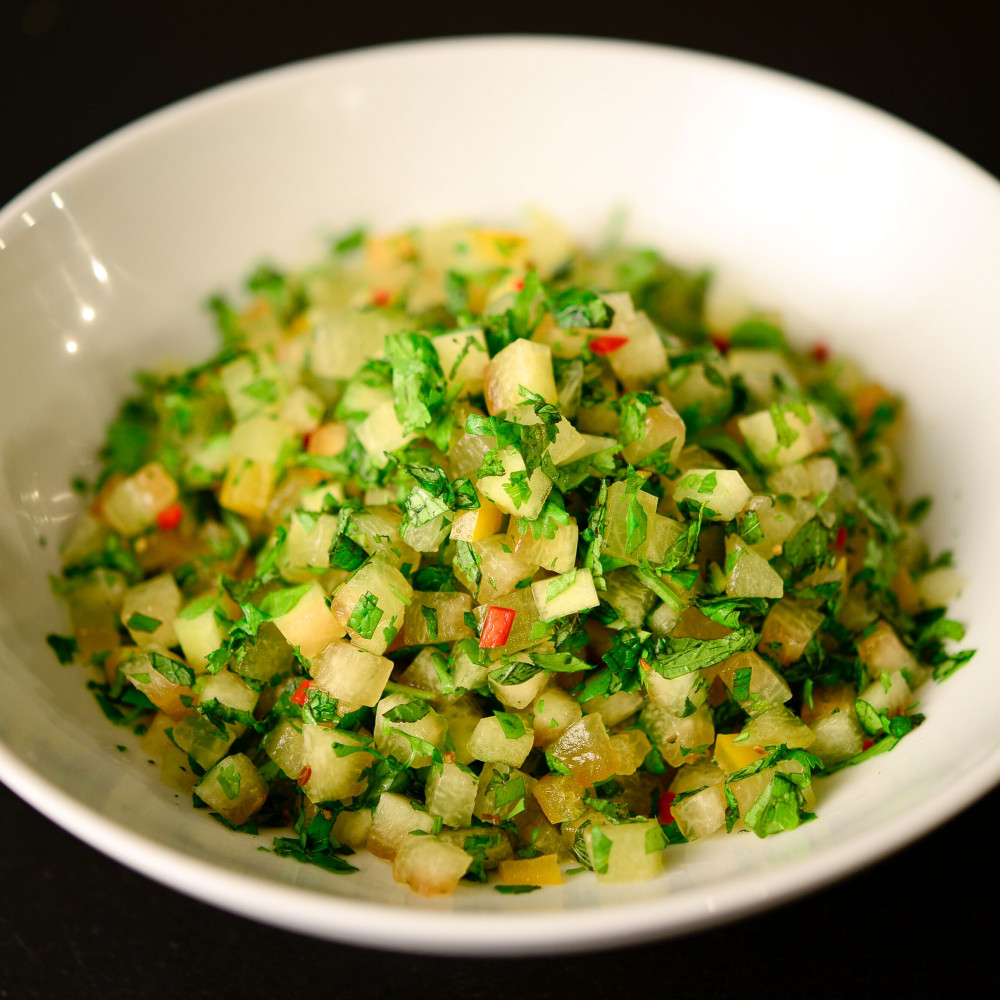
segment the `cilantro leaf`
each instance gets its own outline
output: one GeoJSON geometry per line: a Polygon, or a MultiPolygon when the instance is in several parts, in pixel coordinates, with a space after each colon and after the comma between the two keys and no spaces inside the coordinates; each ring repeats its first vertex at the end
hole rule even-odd
{"type": "Polygon", "coordinates": [[[747,811],[743,818],[745,825],[761,838],[786,830],[793,830],[803,822],[813,818],[812,814],[804,810],[804,797],[800,784],[793,779],[801,776],[793,772],[789,774],[776,773],[763,792],[747,811]]]}
{"type": "Polygon", "coordinates": [[[366,591],[359,599],[352,612],[347,624],[349,628],[365,639],[371,639],[384,613],[378,606],[377,599],[371,592],[366,591]]]}
{"type": "Polygon", "coordinates": [[[445,383],[439,360],[431,339],[421,334],[402,332],[385,336],[385,354],[392,368],[392,381],[395,412],[406,435],[423,430],[430,426],[434,413],[445,400],[445,383]]]}
{"type": "Polygon", "coordinates": [[[215,776],[222,790],[228,799],[232,801],[238,798],[241,786],[241,775],[234,764],[231,764],[220,767],[215,776]]]}

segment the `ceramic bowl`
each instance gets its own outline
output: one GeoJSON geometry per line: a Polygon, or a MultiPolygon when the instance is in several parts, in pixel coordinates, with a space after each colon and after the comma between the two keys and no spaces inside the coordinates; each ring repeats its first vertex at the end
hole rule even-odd
{"type": "Polygon", "coordinates": [[[406,44],[316,60],[236,82],[177,104],[99,142],[40,180],[0,213],[0,490],[0,779],[54,821],[107,854],[170,886],[245,916],[320,936],[372,946],[433,952],[519,955],[591,948],[689,931],[804,892],[890,852],[956,813],[1000,779],[1000,707],[995,610],[1000,521],[995,514],[998,479],[988,443],[1000,406],[992,364],[1000,315],[1000,185],[943,145],[877,110],[796,79],[706,55],[618,42],[506,37],[406,44]],[[94,470],[93,454],[134,370],[170,358],[197,361],[215,344],[203,303],[209,292],[230,288],[262,257],[295,266],[321,253],[325,235],[363,221],[381,228],[450,217],[509,222],[528,204],[542,205],[585,239],[594,239],[616,206],[630,210],[629,238],[651,242],[682,263],[710,265],[761,305],[781,310],[799,344],[821,336],[833,351],[849,353],[909,400],[906,493],[938,496],[927,530],[937,548],[951,547],[970,584],[956,608],[980,654],[945,684],[921,692],[927,722],[889,754],[820,784],[817,820],[778,837],[721,836],[670,850],[662,879],[635,885],[599,887],[588,873],[530,895],[509,896],[466,885],[449,898],[427,901],[394,884],[386,864],[363,858],[363,873],[342,878],[256,850],[261,843],[210,822],[161,783],[130,734],[105,722],[76,667],[59,667],[44,642],[46,632],[65,630],[65,614],[48,589],[58,544],[80,503],[69,482],[94,470]]]}

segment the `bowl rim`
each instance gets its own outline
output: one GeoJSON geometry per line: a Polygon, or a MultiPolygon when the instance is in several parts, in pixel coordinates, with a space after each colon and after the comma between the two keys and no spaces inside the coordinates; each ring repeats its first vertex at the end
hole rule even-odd
{"type": "MultiPolygon", "coordinates": [[[[875,830],[861,831],[805,857],[784,862],[763,880],[760,873],[738,874],[707,890],[695,887],[652,899],[604,903],[597,921],[594,907],[585,905],[574,909],[466,911],[416,909],[367,901],[279,883],[254,875],[234,872],[145,838],[70,795],[32,769],[0,738],[0,780],[25,801],[75,837],[109,857],[166,886],[236,914],[290,930],[365,947],[436,954],[470,955],[551,954],[628,945],[690,932],[788,901],[858,871],[940,826],[1000,783],[1000,750],[980,760],[943,789],[933,811],[912,805],[875,830]]],[[[963,154],[898,117],[834,89],[776,70],[718,54],[656,43],[571,35],[502,34],[460,36],[402,41],[307,58],[239,77],[177,100],[111,132],[55,166],[0,209],[0,228],[70,175],[116,153],[118,149],[210,105],[218,107],[279,83],[321,72],[330,64],[377,62],[410,53],[432,57],[435,52],[460,48],[559,48],[584,54],[628,50],[650,57],[694,62],[801,92],[903,134],[983,188],[984,196],[1000,198],[1000,181],[963,154]]]]}

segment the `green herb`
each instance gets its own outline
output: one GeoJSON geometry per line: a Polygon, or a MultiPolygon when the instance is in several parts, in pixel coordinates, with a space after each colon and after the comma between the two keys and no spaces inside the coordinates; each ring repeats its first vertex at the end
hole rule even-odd
{"type": "Polygon", "coordinates": [[[420,606],[420,610],[423,616],[428,634],[432,642],[438,641],[439,632],[438,629],[438,616],[437,611],[434,607],[424,604],[420,606]]]}
{"type": "Polygon", "coordinates": [[[812,570],[823,564],[829,551],[830,533],[817,518],[811,518],[783,545],[783,555],[796,571],[812,570]]]}
{"type": "Polygon", "coordinates": [[[280,391],[278,385],[271,379],[262,378],[250,383],[241,389],[241,393],[263,403],[271,403],[276,401],[280,395],[280,391]]]}
{"type": "Polygon", "coordinates": [[[529,653],[532,663],[543,669],[555,672],[572,673],[590,669],[590,664],[568,652],[557,652],[555,653],[529,653]]]}
{"type": "MultiPolygon", "coordinates": [[[[249,602],[245,602],[240,605],[244,618],[232,625],[231,634],[242,633],[255,638],[260,626],[270,619],[272,615],[270,611],[264,611],[249,602]]],[[[276,591],[266,596],[262,603],[262,607],[273,608],[279,612],[278,616],[295,606],[301,596],[312,585],[303,585],[303,587],[293,588],[289,591],[276,591]],[[274,601],[268,601],[270,597],[274,597],[274,601]],[[296,595],[292,601],[292,592],[296,595]]]]}
{"type": "Polygon", "coordinates": [[[542,668],[530,661],[526,662],[503,659],[502,665],[490,671],[488,677],[493,683],[499,686],[511,686],[523,683],[538,674],[542,668]]]}
{"type": "Polygon", "coordinates": [[[416,483],[404,502],[407,522],[414,526],[420,526],[447,512],[479,509],[478,495],[470,480],[462,478],[451,482],[443,470],[429,466],[407,465],[406,470],[416,483]]]}
{"type": "Polygon", "coordinates": [[[544,287],[536,272],[531,271],[524,278],[523,286],[514,298],[510,307],[501,313],[492,313],[483,317],[484,323],[484,330],[491,357],[517,339],[530,336],[547,311],[548,303],[544,287]]]}
{"type": "Polygon", "coordinates": [[[645,480],[637,474],[630,464],[627,470],[627,483],[623,500],[627,504],[626,523],[626,551],[633,554],[645,542],[647,535],[647,514],[639,499],[645,480]]]}
{"type": "Polygon", "coordinates": [[[503,484],[503,490],[511,500],[516,510],[521,508],[530,499],[532,492],[527,473],[523,470],[510,473],[509,481],[503,484]]]}
{"type": "Polygon", "coordinates": [[[664,677],[669,679],[714,666],[734,653],[754,648],[759,637],[750,626],[741,626],[723,638],[702,640],[667,636],[661,641],[655,655],[650,661],[651,667],[664,677]]]}
{"type": "Polygon", "coordinates": [[[481,561],[472,544],[464,541],[456,541],[456,553],[454,563],[456,569],[460,570],[470,583],[473,593],[477,592],[482,578],[481,561]]]}
{"type": "Polygon", "coordinates": [[[359,599],[355,606],[347,623],[347,627],[366,640],[370,640],[383,616],[383,611],[379,608],[376,597],[370,592],[366,591],[359,599]]]}
{"type": "Polygon", "coordinates": [[[332,243],[332,249],[335,254],[342,255],[346,254],[361,248],[366,238],[366,231],[362,226],[349,231],[343,235],[334,239],[332,243]]]}
{"type": "Polygon", "coordinates": [[[436,351],[430,338],[421,334],[404,332],[387,335],[384,343],[385,355],[391,366],[395,413],[406,435],[424,430],[430,426],[434,414],[445,400],[445,382],[436,351]]]}
{"type": "Polygon", "coordinates": [[[46,641],[56,655],[57,659],[60,664],[69,664],[73,661],[78,652],[78,647],[77,640],[71,636],[62,636],[55,634],[50,634],[46,636],[46,641]]]}
{"type": "Polygon", "coordinates": [[[396,728],[390,728],[389,731],[398,734],[410,745],[410,758],[404,763],[408,767],[412,767],[415,760],[421,757],[429,757],[435,769],[439,771],[443,768],[443,758],[440,751],[431,742],[396,728]]]}
{"type": "Polygon", "coordinates": [[[614,312],[599,296],[590,291],[572,288],[553,295],[550,304],[550,310],[557,325],[562,328],[585,329],[608,328],[612,324],[614,312]]]}
{"type": "Polygon", "coordinates": [[[130,631],[150,634],[156,631],[162,624],[161,620],[144,614],[140,612],[134,612],[125,624],[130,631]]]}
{"type": "Polygon", "coordinates": [[[782,831],[795,829],[800,823],[812,819],[813,815],[804,810],[804,797],[799,783],[793,780],[800,775],[777,773],[760,796],[747,811],[743,818],[747,827],[762,838],[782,831]]]}
{"type": "Polygon", "coordinates": [[[575,584],[577,571],[575,567],[572,570],[555,577],[549,581],[546,587],[545,597],[547,602],[551,602],[556,597],[567,590],[575,584]]]}
{"type": "Polygon", "coordinates": [[[194,672],[185,665],[165,655],[155,652],[149,652],[148,657],[153,668],[170,682],[180,686],[191,686],[194,682],[194,672]]]}
{"type": "Polygon", "coordinates": [[[645,853],[650,854],[665,849],[668,844],[668,841],[662,827],[656,826],[647,831],[645,837],[645,853]]]}
{"type": "Polygon", "coordinates": [[[506,739],[511,740],[519,739],[527,734],[523,721],[517,716],[513,714],[505,712],[495,711],[494,714],[500,725],[506,739]]]}
{"type": "Polygon", "coordinates": [[[743,667],[736,670],[734,674],[732,692],[733,697],[736,701],[741,702],[747,701],[750,697],[750,685],[752,677],[752,667],[743,667]]]}
{"type": "Polygon", "coordinates": [[[760,319],[750,319],[742,322],[731,330],[729,337],[731,347],[763,350],[786,351],[787,347],[784,335],[778,327],[768,321],[760,319]]]}
{"type": "Polygon", "coordinates": [[[504,885],[495,885],[494,890],[500,893],[513,895],[534,892],[542,887],[535,885],[504,885]]]}
{"type": "Polygon", "coordinates": [[[621,446],[625,447],[631,443],[640,440],[645,436],[646,428],[645,422],[648,410],[656,404],[656,398],[653,394],[644,391],[626,393],[617,400],[615,405],[620,415],[618,431],[618,439],[621,446]]]}
{"type": "Polygon", "coordinates": [[[220,766],[215,775],[217,782],[228,799],[232,801],[238,798],[241,786],[241,774],[233,763],[228,765],[220,766]]]}
{"type": "Polygon", "coordinates": [[[592,826],[590,829],[591,833],[590,842],[590,853],[593,860],[593,869],[600,874],[607,874],[613,842],[600,826],[592,826]]]}
{"type": "Polygon", "coordinates": [[[327,851],[304,849],[297,838],[275,837],[270,851],[278,856],[291,858],[301,863],[313,865],[334,874],[347,874],[359,870],[342,858],[327,851]]]}
{"type": "Polygon", "coordinates": [[[430,706],[424,701],[418,700],[397,705],[385,713],[384,720],[395,723],[411,723],[425,717],[430,711],[430,706]]]}
{"type": "Polygon", "coordinates": [[[344,534],[339,534],[333,541],[329,555],[331,567],[348,571],[352,571],[360,567],[366,560],[368,556],[364,549],[344,534]]]}

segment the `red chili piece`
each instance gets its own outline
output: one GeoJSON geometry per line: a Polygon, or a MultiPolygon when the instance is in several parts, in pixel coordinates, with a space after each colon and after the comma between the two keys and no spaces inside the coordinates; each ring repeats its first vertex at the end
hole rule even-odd
{"type": "Polygon", "coordinates": [[[310,766],[306,765],[302,770],[298,776],[297,783],[300,787],[304,787],[311,778],[312,770],[310,766]]]}
{"type": "Polygon", "coordinates": [[[710,340],[713,346],[723,355],[727,354],[730,348],[730,343],[728,339],[719,335],[711,336],[710,340]]]}
{"type": "Polygon", "coordinates": [[[624,345],[628,343],[629,337],[606,335],[594,338],[588,345],[591,352],[600,355],[606,355],[621,349],[624,345]]]}
{"type": "Polygon", "coordinates": [[[309,690],[313,685],[314,681],[308,679],[302,681],[290,698],[291,703],[301,706],[305,706],[309,690]]]}
{"type": "Polygon", "coordinates": [[[865,751],[869,749],[874,745],[874,741],[870,739],[865,739],[863,742],[862,751],[865,751]]]}
{"type": "Polygon", "coordinates": [[[176,529],[179,525],[183,517],[183,509],[179,503],[174,503],[162,510],[157,516],[157,524],[160,529],[166,531],[170,531],[176,529]]]}
{"type": "Polygon", "coordinates": [[[814,360],[820,363],[824,363],[829,359],[830,353],[828,346],[821,341],[813,346],[810,353],[814,360]]]}
{"type": "Polygon", "coordinates": [[[524,279],[518,279],[514,285],[515,290],[519,292],[524,289],[524,279]]]}
{"type": "Polygon", "coordinates": [[[676,793],[665,791],[660,794],[658,805],[658,820],[661,825],[669,825],[674,822],[674,818],[672,814],[671,806],[676,797],[676,793]]]}
{"type": "Polygon", "coordinates": [[[847,531],[845,526],[841,525],[838,529],[835,539],[835,547],[842,549],[846,546],[847,538],[847,531]]]}
{"type": "Polygon", "coordinates": [[[479,648],[496,648],[506,645],[516,613],[513,609],[494,606],[489,606],[483,623],[479,646],[479,648]]]}
{"type": "Polygon", "coordinates": [[[384,289],[375,289],[372,294],[372,301],[374,305],[381,307],[388,305],[390,300],[390,295],[388,291],[384,289]]]}

